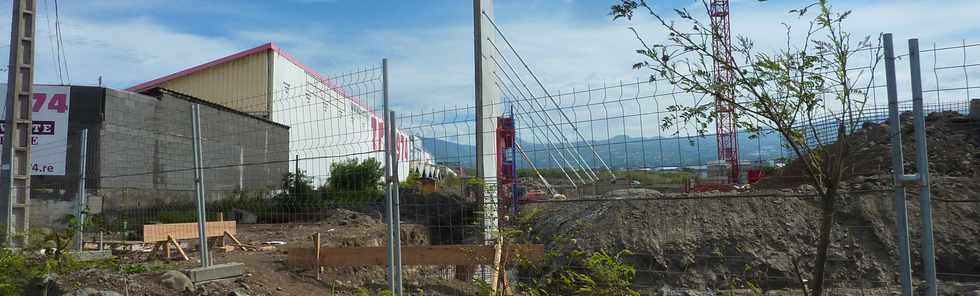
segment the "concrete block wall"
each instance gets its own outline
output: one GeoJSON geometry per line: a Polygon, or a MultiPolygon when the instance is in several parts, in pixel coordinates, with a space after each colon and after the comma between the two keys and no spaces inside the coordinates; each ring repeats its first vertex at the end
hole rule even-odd
{"type": "MultiPolygon", "coordinates": [[[[32,183],[31,223],[33,227],[65,227],[68,221],[65,217],[75,213],[79,176],[80,130],[88,128],[87,192],[93,214],[138,208],[152,209],[169,204],[194,202],[194,189],[191,120],[191,106],[197,99],[163,91],[152,96],[104,88],[73,86],[71,97],[66,176],[33,176],[32,183]]],[[[251,192],[265,192],[279,187],[282,177],[289,169],[288,127],[212,104],[202,103],[201,110],[203,151],[206,183],[209,202],[233,196],[240,189],[251,192]]]]}
{"type": "MultiPolygon", "coordinates": [[[[101,133],[102,181],[100,192],[107,194],[136,194],[144,196],[141,200],[146,203],[145,193],[155,193],[160,203],[192,199],[194,184],[191,114],[192,98],[168,92],[158,93],[156,97],[114,90],[106,90],[105,117],[101,133]]],[[[211,104],[201,104],[202,151],[205,169],[204,182],[209,192],[231,192],[242,189],[247,191],[268,190],[279,186],[279,182],[288,169],[288,128],[211,104]]],[[[106,196],[111,200],[126,200],[122,198],[106,196]]],[[[130,202],[122,202],[131,207],[130,202]]]]}

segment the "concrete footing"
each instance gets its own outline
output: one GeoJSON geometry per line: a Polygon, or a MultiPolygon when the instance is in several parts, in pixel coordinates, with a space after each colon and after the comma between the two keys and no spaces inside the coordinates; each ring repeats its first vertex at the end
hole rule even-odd
{"type": "Polygon", "coordinates": [[[239,277],[243,275],[244,271],[244,264],[240,263],[227,263],[225,264],[220,264],[207,267],[201,267],[187,270],[187,275],[195,284],[204,282],[239,277]]]}

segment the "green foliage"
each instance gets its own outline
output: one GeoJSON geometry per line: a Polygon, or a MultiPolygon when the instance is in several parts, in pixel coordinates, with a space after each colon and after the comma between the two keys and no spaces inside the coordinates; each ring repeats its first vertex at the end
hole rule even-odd
{"type": "Polygon", "coordinates": [[[400,188],[405,189],[412,189],[416,190],[419,189],[420,183],[421,174],[417,171],[411,171],[407,177],[405,181],[401,182],[400,188]]]}
{"type": "Polygon", "coordinates": [[[21,252],[5,248],[0,248],[0,295],[21,295],[23,287],[27,284],[29,280],[39,275],[40,271],[36,264],[21,252]]]}
{"type": "Polygon", "coordinates": [[[469,192],[476,192],[484,187],[485,183],[481,179],[474,177],[445,176],[443,178],[436,180],[436,186],[440,191],[445,193],[463,195],[469,192]]]}
{"type": "Polygon", "coordinates": [[[69,227],[64,230],[38,229],[32,229],[27,241],[22,249],[0,248],[0,295],[23,295],[25,287],[35,279],[51,273],[60,274],[65,274],[84,269],[95,268],[106,269],[123,273],[135,273],[154,272],[163,270],[166,265],[161,263],[139,263],[133,264],[121,263],[116,259],[111,259],[87,261],[79,261],[64,251],[69,249],[75,235],[76,219],[69,217],[69,227]]]}
{"type": "Polygon", "coordinates": [[[372,158],[364,160],[352,159],[342,162],[332,164],[331,169],[331,174],[329,178],[329,186],[331,190],[338,191],[352,191],[377,190],[380,181],[384,174],[382,170],[381,163],[372,158]]]}
{"type": "MultiPolygon", "coordinates": [[[[681,90],[710,100],[668,106],[662,125],[665,129],[674,126],[693,128],[701,135],[711,130],[711,122],[721,119],[731,120],[735,127],[757,135],[765,127],[778,132],[804,168],[804,173],[821,197],[821,222],[812,280],[815,295],[823,295],[826,261],[841,180],[852,164],[849,160],[849,137],[864,122],[863,114],[874,82],[873,75],[881,59],[881,47],[874,45],[870,37],[856,38],[845,30],[845,23],[852,11],[835,11],[827,0],[818,0],[800,9],[790,10],[791,17],[798,19],[808,17],[808,11],[817,10],[808,25],[798,29],[783,23],[786,33],[785,47],[774,50],[758,50],[751,39],[739,36],[733,40],[730,52],[715,49],[712,36],[718,36],[720,27],[703,21],[705,17],[695,15],[686,8],[676,9],[672,13],[654,9],[645,0],[621,0],[610,12],[614,19],[632,19],[635,12],[642,9],[655,19],[657,26],[667,31],[667,38],[648,43],[636,29],[631,29],[642,46],[636,52],[642,60],[633,65],[633,69],[650,71],[650,81],[666,81],[681,90]],[[815,122],[824,118],[837,125],[835,145],[827,145],[825,138],[804,136],[813,132],[815,122]],[[869,53],[870,67],[854,68],[852,64],[867,62],[853,60],[861,52],[869,53]],[[719,78],[713,71],[717,68],[727,70],[731,75],[719,78]],[[720,111],[738,114],[730,117],[720,111]]],[[[704,13],[710,12],[712,4],[703,0],[704,13]]]]}
{"type": "Polygon", "coordinates": [[[363,288],[358,288],[355,292],[355,296],[392,296],[395,294],[391,291],[389,290],[382,290],[375,293],[368,289],[361,287],[363,288]]]}
{"type": "Polygon", "coordinates": [[[382,191],[380,190],[381,180],[384,175],[381,163],[371,157],[363,161],[356,159],[351,159],[343,162],[335,163],[331,166],[331,174],[328,181],[328,185],[326,195],[330,200],[344,202],[372,202],[381,200],[382,196],[382,191]]]}
{"type": "MultiPolygon", "coordinates": [[[[634,267],[622,262],[621,257],[626,253],[622,252],[613,256],[604,251],[599,251],[590,253],[575,251],[563,259],[571,259],[568,264],[564,264],[558,269],[545,272],[543,277],[529,282],[519,283],[519,288],[531,296],[570,295],[619,296],[627,295],[632,296],[641,295],[631,287],[636,271],[634,267]]],[[[549,254],[552,259],[561,255],[549,254]]]]}
{"type": "Polygon", "coordinates": [[[300,201],[312,199],[316,197],[316,192],[314,188],[311,176],[306,175],[305,171],[297,170],[297,172],[287,172],[282,178],[280,187],[282,191],[277,198],[300,201]]]}

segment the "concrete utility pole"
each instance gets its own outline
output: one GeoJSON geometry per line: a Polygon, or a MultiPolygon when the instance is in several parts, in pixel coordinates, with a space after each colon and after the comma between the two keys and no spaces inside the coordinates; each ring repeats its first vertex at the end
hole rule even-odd
{"type": "Polygon", "coordinates": [[[484,183],[483,190],[485,237],[488,241],[493,241],[493,236],[497,229],[497,196],[496,117],[501,114],[500,100],[496,86],[493,79],[496,68],[491,57],[495,54],[490,40],[496,40],[496,33],[490,22],[484,18],[484,11],[489,19],[493,17],[493,0],[474,0],[474,8],[475,96],[477,175],[484,183]]]}
{"type": "Polygon", "coordinates": [[[5,228],[0,231],[3,241],[14,246],[19,246],[25,241],[29,226],[30,180],[32,172],[31,155],[32,112],[31,108],[34,56],[36,0],[13,0],[13,6],[7,91],[5,110],[4,135],[0,168],[0,221],[5,228]]]}

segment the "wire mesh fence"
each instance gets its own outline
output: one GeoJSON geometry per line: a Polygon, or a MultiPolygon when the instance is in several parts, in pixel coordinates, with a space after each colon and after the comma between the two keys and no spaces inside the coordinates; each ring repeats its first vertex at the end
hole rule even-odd
{"type": "MultiPolygon", "coordinates": [[[[513,290],[568,295],[592,281],[592,289],[630,288],[651,295],[711,294],[731,289],[798,291],[813,266],[819,222],[820,197],[781,136],[772,130],[737,134],[747,188],[729,192],[710,187],[722,178],[713,135],[699,135],[692,125],[662,125],[675,112],[667,106],[694,102],[699,99],[660,82],[637,81],[597,85],[568,91],[548,91],[509,44],[495,44],[493,80],[501,99],[492,118],[478,118],[475,106],[432,108],[426,111],[396,113],[396,136],[385,136],[383,67],[376,65],[325,78],[302,70],[278,81],[266,92],[199,99],[164,87],[138,93],[104,90],[104,119],[89,125],[83,248],[109,248],[121,253],[199,260],[197,185],[207,194],[204,215],[214,263],[277,264],[276,268],[350,294],[361,288],[388,290],[385,247],[389,244],[386,182],[398,182],[403,283],[408,294],[470,295],[483,293],[494,274],[509,280],[513,290]],[[505,137],[511,123],[513,145],[482,156],[476,147],[476,120],[498,123],[494,135],[505,137]],[[512,245],[543,245],[542,260],[493,255],[502,235],[512,245]],[[191,107],[200,106],[201,165],[195,166],[191,107]],[[495,158],[495,175],[480,176],[477,156],[495,158]],[[317,253],[296,263],[293,251],[317,253]],[[398,179],[386,180],[386,170],[397,165],[398,179]],[[433,246],[464,246],[457,249],[438,249],[433,246]],[[476,246],[490,246],[490,259],[483,250],[476,246]]],[[[933,58],[932,78],[925,74],[926,112],[942,112],[928,116],[940,278],[952,282],[978,280],[976,238],[976,157],[978,122],[965,116],[980,85],[974,44],[924,49],[921,56],[933,58]]],[[[868,101],[853,137],[852,169],[842,187],[831,247],[828,282],[833,294],[889,295],[897,289],[896,221],[890,171],[886,99],[868,101]]],[[[31,190],[72,201],[77,194],[79,175],[69,174],[64,178],[40,177],[31,190]]],[[[830,107],[826,117],[815,117],[806,126],[808,140],[834,146],[838,124],[830,107]]],[[[884,96],[883,69],[867,67],[855,71],[878,71],[869,77],[869,97],[884,96]]],[[[903,97],[900,109],[910,110],[908,99],[903,97]]],[[[71,143],[81,134],[69,133],[71,143]]]]}

